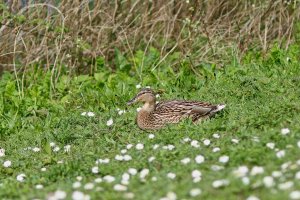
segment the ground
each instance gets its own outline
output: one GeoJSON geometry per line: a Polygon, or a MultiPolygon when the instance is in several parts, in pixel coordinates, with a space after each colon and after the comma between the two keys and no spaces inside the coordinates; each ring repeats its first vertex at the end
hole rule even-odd
{"type": "Polygon", "coordinates": [[[233,58],[231,64],[217,70],[206,69],[195,75],[185,64],[178,72],[170,72],[170,69],[157,69],[137,74],[128,73],[123,71],[112,73],[107,70],[97,72],[94,76],[82,75],[75,77],[62,75],[57,82],[55,92],[51,91],[50,75],[38,72],[30,73],[24,83],[24,90],[20,92],[18,84],[13,75],[4,74],[1,83],[1,122],[0,199],[44,199],[48,197],[74,199],[84,197],[94,199],[211,199],[300,199],[299,189],[300,185],[300,113],[299,99],[300,95],[300,70],[297,58],[297,50],[284,51],[276,48],[264,57],[252,53],[240,63],[233,58]],[[188,120],[176,125],[172,125],[155,132],[146,132],[139,129],[135,123],[136,110],[138,106],[126,107],[126,101],[133,97],[138,90],[139,85],[163,91],[158,100],[169,99],[185,99],[200,100],[216,103],[226,103],[226,108],[211,119],[196,126],[188,120]],[[143,82],[139,78],[142,74],[143,82]]]}

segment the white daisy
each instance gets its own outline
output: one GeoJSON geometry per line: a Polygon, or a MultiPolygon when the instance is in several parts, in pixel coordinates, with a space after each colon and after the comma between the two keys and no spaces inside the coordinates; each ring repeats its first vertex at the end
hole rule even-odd
{"type": "Polygon", "coordinates": [[[96,174],[99,173],[99,169],[98,166],[96,166],[92,168],[92,173],[96,174]]]}
{"type": "Polygon", "coordinates": [[[274,186],[275,185],[274,180],[272,176],[267,176],[263,178],[263,182],[265,186],[265,187],[269,188],[274,186]]]}
{"type": "Polygon", "coordinates": [[[279,158],[283,158],[285,155],[285,150],[281,150],[277,152],[276,151],[276,156],[279,158]]]}
{"type": "Polygon", "coordinates": [[[200,155],[197,155],[195,158],[196,163],[199,164],[203,163],[205,160],[204,156],[200,155]]]}
{"type": "Polygon", "coordinates": [[[32,150],[32,151],[37,152],[41,151],[40,150],[40,148],[36,147],[35,146],[32,150]]]}
{"type": "Polygon", "coordinates": [[[224,166],[214,165],[212,165],[211,168],[212,171],[219,171],[224,169],[224,166]]]}
{"type": "Polygon", "coordinates": [[[110,183],[114,181],[115,181],[115,177],[114,177],[110,175],[107,175],[103,177],[103,180],[106,182],[110,183]]]}
{"type": "Polygon", "coordinates": [[[251,170],[250,175],[255,176],[255,175],[264,173],[264,168],[260,166],[254,166],[251,170]]]}
{"type": "Polygon", "coordinates": [[[259,200],[259,198],[255,196],[252,195],[250,196],[245,200],[259,200]]]}
{"type": "Polygon", "coordinates": [[[240,143],[239,142],[239,140],[237,139],[232,139],[231,141],[236,144],[240,143]]]}
{"type": "Polygon", "coordinates": [[[71,146],[72,145],[68,145],[64,146],[64,152],[70,152],[71,146]]]}
{"type": "Polygon", "coordinates": [[[142,169],[140,172],[140,177],[139,175],[140,179],[144,179],[149,173],[150,172],[149,169],[142,169]]]}
{"type": "Polygon", "coordinates": [[[140,150],[144,149],[144,144],[138,143],[136,146],[137,151],[138,150],[140,150]]]}
{"type": "Polygon", "coordinates": [[[175,179],[176,178],[176,174],[175,173],[169,172],[167,175],[168,178],[171,179],[175,179]]]}
{"type": "Polygon", "coordinates": [[[186,164],[190,163],[191,159],[189,158],[185,158],[181,160],[181,163],[186,164]]]}
{"type": "Polygon", "coordinates": [[[138,89],[142,88],[141,87],[141,84],[137,84],[136,87],[138,89]]]}
{"type": "Polygon", "coordinates": [[[213,137],[217,139],[221,137],[220,136],[218,133],[216,133],[212,135],[214,136],[213,137]]]}
{"type": "Polygon", "coordinates": [[[297,173],[296,171],[295,178],[295,179],[300,180],[300,171],[298,171],[297,173]]]}
{"type": "Polygon", "coordinates": [[[128,149],[130,149],[134,146],[131,144],[127,144],[126,147],[128,149]]]}
{"type": "Polygon", "coordinates": [[[87,183],[84,185],[84,189],[87,190],[92,190],[94,188],[94,184],[92,183],[87,183]]]}
{"type": "Polygon", "coordinates": [[[182,140],[185,142],[190,142],[191,140],[191,139],[187,137],[182,140]]]}
{"type": "Polygon", "coordinates": [[[220,151],[220,148],[218,147],[214,147],[216,148],[213,148],[212,152],[215,152],[213,153],[218,152],[220,151]]]}
{"type": "Polygon", "coordinates": [[[233,174],[237,177],[242,177],[246,176],[249,171],[248,167],[246,166],[239,166],[238,168],[233,171],[233,174]]]}
{"type": "Polygon", "coordinates": [[[123,156],[123,160],[125,161],[129,161],[133,159],[132,158],[130,155],[127,154],[123,156]]]}
{"type": "Polygon", "coordinates": [[[154,144],[153,146],[153,150],[155,150],[159,148],[159,144],[154,144]]]}
{"type": "Polygon", "coordinates": [[[137,174],[137,170],[134,168],[129,168],[128,171],[129,174],[133,175],[133,176],[137,174]]]}
{"type": "Polygon", "coordinates": [[[153,134],[149,134],[148,137],[150,139],[152,139],[156,136],[153,134]]]}
{"type": "Polygon", "coordinates": [[[275,143],[269,142],[271,143],[267,143],[266,146],[271,149],[274,149],[275,145],[275,143]]]}
{"type": "Polygon", "coordinates": [[[286,135],[290,133],[290,132],[289,128],[282,128],[281,130],[281,134],[284,135],[286,135]]]}
{"type": "Polygon", "coordinates": [[[39,184],[38,184],[34,186],[36,187],[34,188],[39,189],[43,189],[43,185],[39,184]]]}
{"type": "Polygon", "coordinates": [[[4,162],[3,165],[6,169],[7,168],[11,166],[12,164],[13,163],[9,160],[8,160],[4,162]]]}
{"type": "Polygon", "coordinates": [[[192,140],[190,144],[192,144],[190,145],[196,148],[200,147],[199,142],[196,140],[192,140]]]}
{"type": "Polygon", "coordinates": [[[229,181],[225,179],[220,179],[222,180],[215,180],[212,184],[212,185],[214,188],[218,188],[229,185],[229,181]]]}
{"type": "Polygon", "coordinates": [[[153,162],[155,159],[154,155],[153,157],[152,155],[149,159],[148,157],[148,162],[153,162]]]}
{"type": "Polygon", "coordinates": [[[88,112],[87,115],[89,117],[94,117],[96,115],[92,112],[88,112]]]}
{"type": "Polygon", "coordinates": [[[189,193],[191,195],[189,196],[195,197],[201,194],[202,190],[201,192],[201,189],[197,188],[192,188],[194,189],[191,189],[189,193]]]}
{"type": "Polygon", "coordinates": [[[289,199],[295,200],[299,200],[300,198],[300,191],[292,191],[289,196],[291,198],[289,199]]]}
{"type": "Polygon", "coordinates": [[[73,183],[72,186],[74,189],[81,187],[81,182],[77,181],[73,183]]]}
{"type": "Polygon", "coordinates": [[[278,187],[280,190],[287,190],[293,187],[294,183],[291,181],[287,181],[289,182],[281,183],[279,184],[278,187]]]}
{"type": "Polygon", "coordinates": [[[56,190],[58,191],[55,191],[54,195],[54,199],[59,199],[57,200],[65,199],[67,195],[65,191],[60,190],[56,190]]]}
{"type": "Polygon", "coordinates": [[[224,155],[220,157],[219,158],[219,162],[223,163],[227,163],[229,160],[229,156],[225,155],[224,155]]]}
{"type": "Polygon", "coordinates": [[[107,121],[106,125],[108,126],[112,126],[113,124],[113,119],[111,118],[107,121]]]}
{"type": "Polygon", "coordinates": [[[117,184],[115,185],[114,185],[113,189],[116,191],[126,191],[127,190],[127,186],[121,185],[122,184],[117,184]]]}
{"type": "Polygon", "coordinates": [[[245,176],[246,177],[242,177],[242,179],[241,179],[244,185],[249,185],[250,181],[249,177],[245,176]]]}
{"type": "Polygon", "coordinates": [[[5,149],[1,148],[0,151],[0,157],[4,157],[5,155],[5,149]]]}
{"type": "Polygon", "coordinates": [[[278,178],[282,176],[282,172],[278,171],[273,171],[272,174],[273,177],[278,178]]]}
{"type": "Polygon", "coordinates": [[[17,175],[16,179],[18,180],[16,181],[22,182],[26,181],[25,180],[26,175],[22,173],[22,174],[17,175]]]}
{"type": "Polygon", "coordinates": [[[203,142],[203,143],[205,146],[209,146],[211,142],[210,141],[209,139],[205,139],[203,142]]]}

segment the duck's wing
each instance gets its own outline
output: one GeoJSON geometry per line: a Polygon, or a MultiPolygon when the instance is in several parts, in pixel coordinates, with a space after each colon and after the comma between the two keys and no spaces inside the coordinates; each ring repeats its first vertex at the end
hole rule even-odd
{"type": "Polygon", "coordinates": [[[184,115],[191,115],[196,114],[201,115],[205,115],[217,109],[217,106],[209,103],[203,102],[194,101],[174,100],[175,101],[170,101],[162,102],[156,105],[156,112],[162,114],[184,115]]]}

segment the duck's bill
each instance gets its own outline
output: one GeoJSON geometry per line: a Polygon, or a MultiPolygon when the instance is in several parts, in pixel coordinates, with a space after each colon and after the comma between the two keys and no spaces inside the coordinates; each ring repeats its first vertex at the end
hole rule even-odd
{"type": "Polygon", "coordinates": [[[127,102],[127,105],[132,105],[134,102],[135,104],[136,98],[135,98],[131,99],[131,100],[127,102]]]}

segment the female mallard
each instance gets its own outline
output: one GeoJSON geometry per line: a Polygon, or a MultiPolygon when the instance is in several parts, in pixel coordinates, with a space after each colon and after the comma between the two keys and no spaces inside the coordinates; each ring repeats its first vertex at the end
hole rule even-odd
{"type": "Polygon", "coordinates": [[[142,89],[134,98],[126,104],[130,105],[136,102],[143,102],[144,104],[142,108],[138,113],[137,118],[137,124],[141,129],[145,130],[150,129],[150,130],[159,129],[165,125],[169,123],[177,123],[183,119],[190,117],[194,123],[202,119],[208,118],[213,115],[217,112],[225,108],[225,104],[212,105],[212,104],[204,102],[192,101],[179,100],[167,101],[156,104],[156,100],[155,93],[150,89],[142,89]]]}

